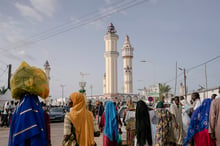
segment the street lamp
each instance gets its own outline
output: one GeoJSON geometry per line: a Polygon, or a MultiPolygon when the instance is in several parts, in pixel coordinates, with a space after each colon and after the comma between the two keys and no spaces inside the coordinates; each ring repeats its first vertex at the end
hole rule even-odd
{"type": "Polygon", "coordinates": [[[64,93],[64,89],[65,85],[61,84],[60,86],[62,91],[62,103],[64,106],[64,99],[63,101],[64,93]]]}
{"type": "Polygon", "coordinates": [[[93,85],[90,85],[91,93],[91,99],[92,97],[92,91],[93,85]]]}
{"type": "Polygon", "coordinates": [[[84,80],[84,76],[89,75],[91,74],[87,73],[84,73],[80,72],[81,78],[82,76],[81,82],[79,82],[79,85],[81,88],[79,92],[83,93],[81,94],[86,94],[85,88],[86,84],[86,82],[84,80]]]}

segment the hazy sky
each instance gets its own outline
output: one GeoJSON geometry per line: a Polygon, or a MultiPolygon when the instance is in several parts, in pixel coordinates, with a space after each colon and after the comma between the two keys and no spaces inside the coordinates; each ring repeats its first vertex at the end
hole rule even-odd
{"type": "MultiPolygon", "coordinates": [[[[175,68],[177,62],[179,67],[187,69],[187,85],[189,91],[197,90],[200,85],[205,87],[205,65],[201,66],[192,70],[188,70],[190,68],[205,62],[220,55],[220,0],[151,0],[147,1],[143,0],[83,0],[79,1],[71,0],[1,0],[0,5],[0,86],[7,86],[7,77],[6,64],[12,64],[12,72],[16,69],[23,60],[34,66],[42,68],[47,59],[51,66],[50,94],[54,97],[60,97],[62,92],[60,85],[64,83],[64,96],[68,96],[73,92],[79,90],[80,72],[89,74],[84,78],[87,83],[87,95],[91,94],[90,86],[93,85],[92,94],[97,95],[103,93],[103,75],[105,71],[105,64],[104,55],[105,49],[104,36],[107,30],[109,23],[113,23],[119,36],[118,47],[119,54],[118,61],[118,91],[122,93],[123,79],[123,69],[121,51],[126,35],[129,35],[131,43],[134,48],[133,71],[134,93],[143,88],[155,83],[167,83],[174,89],[175,68]],[[151,62],[141,64],[140,60],[146,60],[151,62]]],[[[208,87],[212,88],[220,85],[220,58],[217,59],[207,64],[207,71],[208,87]]],[[[178,86],[183,80],[183,75],[180,75],[177,80],[178,86]]],[[[182,71],[178,70],[179,75],[182,71]]]]}

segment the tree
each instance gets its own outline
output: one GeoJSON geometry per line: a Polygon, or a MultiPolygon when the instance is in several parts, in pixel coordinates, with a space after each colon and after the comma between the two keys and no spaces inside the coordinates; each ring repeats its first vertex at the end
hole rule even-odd
{"type": "Polygon", "coordinates": [[[166,98],[167,97],[169,92],[170,92],[171,88],[170,86],[165,84],[165,83],[161,84],[160,85],[160,97],[164,96],[164,94],[166,98]]]}
{"type": "Polygon", "coordinates": [[[8,89],[4,87],[6,86],[2,86],[0,89],[0,95],[3,95],[7,90],[8,89]]]}

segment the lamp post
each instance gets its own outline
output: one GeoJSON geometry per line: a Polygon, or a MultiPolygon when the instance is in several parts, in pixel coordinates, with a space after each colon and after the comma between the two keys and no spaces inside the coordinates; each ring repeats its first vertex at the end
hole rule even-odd
{"type": "Polygon", "coordinates": [[[85,90],[86,82],[82,81],[78,83],[80,84],[79,85],[81,89],[79,90],[83,93],[81,94],[85,94],[85,90]]]}
{"type": "Polygon", "coordinates": [[[91,93],[91,99],[92,97],[92,93],[93,85],[90,85],[91,93]]]}
{"type": "Polygon", "coordinates": [[[91,74],[87,73],[84,73],[80,72],[81,78],[82,76],[81,82],[79,82],[79,86],[81,87],[80,92],[85,95],[86,95],[85,86],[86,86],[86,82],[84,80],[84,76],[89,75],[91,74]]]}
{"type": "Polygon", "coordinates": [[[60,87],[61,87],[62,95],[62,103],[64,106],[64,99],[63,101],[64,93],[64,89],[65,85],[61,84],[60,87]]]}
{"type": "Polygon", "coordinates": [[[179,67],[178,69],[184,72],[184,83],[185,95],[187,101],[187,95],[186,82],[186,69],[185,68],[181,68],[179,67]]]}

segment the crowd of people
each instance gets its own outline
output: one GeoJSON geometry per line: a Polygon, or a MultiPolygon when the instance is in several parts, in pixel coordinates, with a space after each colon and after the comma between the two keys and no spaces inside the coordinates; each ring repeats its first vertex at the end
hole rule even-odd
{"type": "MultiPolygon", "coordinates": [[[[122,122],[118,113],[118,108],[120,108],[120,104],[115,104],[117,103],[111,101],[107,101],[104,105],[101,102],[97,101],[95,106],[93,106],[90,100],[87,105],[87,110],[92,112],[93,119],[94,131],[96,131],[97,122],[98,120],[98,126],[100,131],[103,132],[103,146],[116,146],[122,144],[121,133],[121,128],[124,124],[126,128],[126,134],[127,138],[126,145],[131,146],[180,146],[184,145],[207,146],[218,145],[219,135],[218,131],[216,130],[217,124],[216,120],[218,116],[217,112],[220,105],[218,102],[220,99],[214,99],[218,95],[213,94],[211,98],[207,98],[201,102],[198,92],[192,93],[192,100],[189,104],[184,97],[180,97],[176,96],[172,99],[169,107],[166,107],[164,103],[164,97],[157,103],[155,107],[149,106],[145,101],[141,100],[137,102],[136,108],[130,98],[127,102],[127,108],[124,112],[122,122]]],[[[72,127],[70,126],[64,126],[67,127],[72,127]]]]}
{"type": "Polygon", "coordinates": [[[1,122],[0,126],[3,127],[8,127],[10,126],[10,122],[12,117],[12,114],[18,102],[14,102],[13,100],[11,101],[6,101],[2,109],[4,110],[0,111],[1,121],[1,122]]]}
{"type": "MultiPolygon", "coordinates": [[[[183,146],[194,146],[215,146],[220,144],[219,119],[220,98],[214,99],[217,95],[213,94],[211,98],[204,99],[202,103],[201,101],[198,92],[192,93],[192,100],[189,104],[185,98],[176,96],[172,99],[169,107],[165,106],[163,97],[154,107],[150,106],[143,100],[138,100],[136,107],[130,98],[126,105],[127,109],[123,112],[123,120],[121,121],[118,112],[118,108],[120,108],[120,104],[116,104],[116,102],[108,101],[103,104],[103,103],[97,100],[94,106],[91,101],[86,102],[86,98],[83,93],[75,92],[70,95],[69,105],[70,109],[69,112],[66,112],[64,122],[64,136],[63,145],[68,145],[67,143],[76,145],[89,146],[96,145],[94,137],[100,136],[100,132],[103,132],[103,146],[113,146],[122,145],[121,130],[123,124],[126,128],[126,134],[127,138],[126,145],[131,146],[183,146]]],[[[9,145],[16,145],[15,143],[21,142],[26,145],[33,145],[30,143],[38,143],[44,141],[44,145],[51,145],[50,132],[50,124],[49,117],[46,111],[46,105],[42,102],[40,103],[37,96],[29,94],[26,94],[20,101],[18,105],[13,101],[4,103],[4,111],[2,115],[2,121],[1,126],[9,126],[11,122],[10,128],[9,145]],[[36,125],[43,129],[45,133],[39,133],[39,137],[28,135],[30,136],[20,134],[19,130],[26,130],[31,125],[36,125]],[[30,107],[34,113],[22,116],[30,107]]],[[[34,129],[29,133],[38,133],[38,129],[34,129]]]]}
{"type": "MultiPolygon", "coordinates": [[[[126,128],[126,134],[127,138],[126,145],[131,146],[182,146],[214,146],[220,144],[219,119],[220,98],[215,99],[217,95],[213,94],[210,98],[205,99],[201,102],[198,92],[192,93],[190,104],[183,96],[180,97],[176,96],[172,99],[169,107],[165,106],[163,96],[161,99],[154,107],[150,106],[143,100],[138,101],[136,107],[131,99],[128,100],[126,105],[127,109],[123,112],[123,120],[121,121],[118,112],[118,108],[120,108],[120,103],[109,101],[103,103],[100,101],[96,101],[94,105],[90,100],[86,103],[86,98],[83,93],[75,92],[70,95],[70,100],[69,104],[70,110],[65,114],[64,125],[64,136],[63,145],[67,142],[71,143],[73,142],[77,145],[96,145],[93,137],[100,136],[100,132],[103,132],[103,146],[113,146],[122,145],[121,130],[123,124],[126,128]]],[[[45,136],[45,145],[51,145],[50,132],[50,124],[49,117],[46,111],[46,105],[42,102],[40,103],[37,96],[29,94],[27,94],[17,102],[12,101],[5,103],[3,112],[1,115],[1,126],[10,127],[9,145],[13,145],[11,141],[18,142],[24,140],[25,145],[32,143],[31,136],[27,137],[20,135],[15,140],[13,135],[20,130],[28,128],[26,122],[39,126],[46,131],[40,134],[40,137],[45,136]],[[37,110],[38,114],[34,113],[34,115],[30,114],[24,117],[20,115],[25,113],[28,108],[26,107],[37,110]],[[13,127],[9,125],[13,123],[13,127]]],[[[33,143],[40,140],[38,138],[34,137],[33,143]]],[[[35,129],[31,132],[39,131],[35,129]]]]}
{"type": "MultiPolygon", "coordinates": [[[[118,111],[120,104],[112,101],[108,101],[104,103],[97,101],[95,107],[90,101],[86,102],[86,97],[84,93],[74,92],[70,95],[69,104],[70,110],[65,114],[64,123],[64,137],[60,145],[67,146],[97,146],[94,137],[100,136],[101,131],[103,134],[103,146],[119,146],[123,144],[121,135],[122,133],[121,128],[124,124],[126,127],[126,132],[127,140],[126,145],[131,146],[189,146],[220,146],[220,118],[219,114],[220,110],[220,98],[216,98],[217,94],[213,94],[211,98],[207,98],[202,101],[200,99],[199,93],[196,92],[192,94],[190,103],[187,102],[186,98],[177,96],[172,99],[169,107],[165,106],[164,97],[153,107],[148,105],[144,100],[139,100],[135,107],[132,99],[128,99],[127,104],[127,108],[124,113],[122,122],[119,116],[118,111]]],[[[2,116],[2,121],[1,126],[10,126],[9,139],[8,146],[51,146],[50,124],[50,120],[46,110],[45,104],[40,102],[38,95],[44,99],[48,97],[49,93],[49,88],[47,79],[44,72],[36,68],[32,68],[28,65],[25,62],[14,75],[11,82],[12,83],[12,96],[19,101],[16,106],[12,100],[12,103],[6,102],[2,116]],[[28,79],[22,75],[27,72],[28,69],[29,75],[28,81],[23,82],[20,78],[28,79]],[[16,75],[23,84],[18,84],[16,77],[16,75]],[[36,81],[33,81],[32,75],[36,75],[34,78],[36,81]],[[36,82],[36,85],[32,83],[36,82]],[[29,88],[33,86],[35,88],[29,88]]]]}

